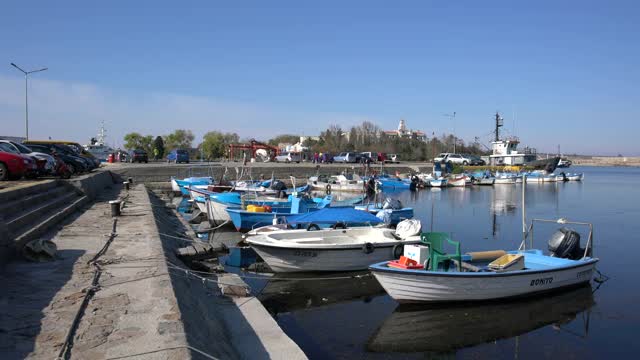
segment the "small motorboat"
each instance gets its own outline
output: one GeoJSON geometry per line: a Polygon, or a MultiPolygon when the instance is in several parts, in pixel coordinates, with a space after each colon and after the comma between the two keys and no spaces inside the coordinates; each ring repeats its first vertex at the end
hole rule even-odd
{"type": "Polygon", "coordinates": [[[584,173],[566,173],[565,176],[566,180],[569,181],[582,181],[584,178],[584,173]]]}
{"type": "Polygon", "coordinates": [[[455,187],[462,187],[466,186],[466,176],[462,175],[452,175],[448,178],[447,182],[448,186],[455,187]]]}
{"type": "Polygon", "coordinates": [[[434,187],[438,188],[447,187],[448,179],[441,177],[430,180],[429,183],[428,183],[430,187],[434,187]]]}
{"type": "Polygon", "coordinates": [[[380,177],[375,180],[377,185],[379,189],[390,190],[415,189],[417,185],[410,179],[402,179],[395,177],[380,177]]]}
{"type": "Polygon", "coordinates": [[[386,224],[391,225],[395,225],[404,220],[413,218],[414,214],[413,208],[407,207],[403,207],[402,203],[397,199],[387,198],[384,202],[380,203],[376,202],[371,204],[355,206],[355,210],[361,210],[366,211],[378,217],[386,224]]]}
{"type": "Polygon", "coordinates": [[[175,192],[180,192],[184,196],[190,196],[189,189],[191,187],[196,187],[206,189],[210,185],[214,184],[214,181],[212,177],[192,177],[181,179],[177,179],[172,177],[171,182],[172,190],[175,192]]]}
{"type": "Polygon", "coordinates": [[[420,237],[415,235],[402,238],[392,229],[375,227],[357,227],[314,230],[280,230],[249,237],[245,240],[271,268],[275,272],[308,272],[331,271],[353,271],[365,269],[372,263],[396,258],[403,253],[404,245],[420,243],[420,237]]]}
{"type": "Polygon", "coordinates": [[[308,183],[309,187],[313,190],[320,190],[329,192],[333,191],[342,192],[362,192],[365,188],[365,181],[360,178],[357,174],[352,174],[348,176],[342,175],[329,176],[325,175],[314,176],[309,178],[308,183]]]}
{"type": "Polygon", "coordinates": [[[495,179],[494,184],[515,184],[517,181],[517,177],[515,174],[506,172],[497,172],[495,176],[495,179]]]}
{"type": "Polygon", "coordinates": [[[447,233],[422,233],[421,240],[428,248],[418,255],[427,258],[423,261],[415,257],[404,262],[417,265],[412,268],[397,267],[395,262],[384,261],[370,266],[370,270],[392,298],[399,302],[438,302],[488,300],[526,296],[581,284],[591,280],[598,258],[592,257],[592,224],[578,222],[570,222],[564,219],[554,220],[540,220],[534,219],[518,250],[506,252],[502,250],[497,251],[460,254],[460,244],[449,239],[447,233]],[[589,235],[584,249],[580,247],[580,234],[574,230],[566,227],[561,228],[552,235],[548,243],[549,253],[545,255],[541,250],[527,248],[526,243],[529,234],[530,247],[533,243],[533,224],[539,222],[580,225],[589,225],[589,235]],[[446,243],[455,247],[455,252],[447,252],[444,248],[446,243]]]}
{"type": "Polygon", "coordinates": [[[327,195],[318,202],[311,198],[302,194],[297,194],[291,197],[291,206],[285,207],[255,206],[251,207],[250,204],[245,210],[241,207],[233,207],[229,206],[225,209],[236,229],[241,232],[247,232],[255,228],[279,222],[286,222],[287,218],[295,215],[307,213],[330,206],[332,199],[332,195],[327,195]]]}

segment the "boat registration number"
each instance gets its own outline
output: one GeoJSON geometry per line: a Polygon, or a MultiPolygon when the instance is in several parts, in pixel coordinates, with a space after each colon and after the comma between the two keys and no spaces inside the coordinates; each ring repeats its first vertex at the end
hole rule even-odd
{"type": "Polygon", "coordinates": [[[304,257],[317,257],[317,253],[312,251],[295,251],[293,255],[295,256],[304,257]]]}

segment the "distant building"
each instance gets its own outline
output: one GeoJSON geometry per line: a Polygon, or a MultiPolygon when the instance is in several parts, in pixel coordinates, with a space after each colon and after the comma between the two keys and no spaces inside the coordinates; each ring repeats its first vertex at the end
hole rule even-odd
{"type": "Polygon", "coordinates": [[[415,138],[419,140],[426,141],[426,135],[423,131],[407,129],[406,125],[405,120],[401,119],[398,126],[398,130],[392,130],[382,131],[385,135],[390,137],[411,138],[415,138]]]}

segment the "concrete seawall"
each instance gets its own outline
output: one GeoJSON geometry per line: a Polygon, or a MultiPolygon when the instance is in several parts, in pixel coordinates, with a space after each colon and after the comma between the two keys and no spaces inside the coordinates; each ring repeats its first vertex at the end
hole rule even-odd
{"type": "Polygon", "coordinates": [[[251,296],[235,297],[224,295],[219,287],[225,283],[244,284],[233,275],[202,276],[192,272],[174,256],[173,250],[189,241],[187,230],[174,211],[168,208],[141,184],[137,184],[127,193],[120,184],[113,184],[110,173],[95,173],[92,179],[78,179],[75,188],[92,193],[92,204],[66,217],[61,228],[52,228],[40,238],[56,243],[57,253],[54,261],[35,263],[14,258],[0,273],[4,289],[0,297],[0,350],[3,359],[67,357],[73,359],[107,359],[136,357],[159,359],[219,358],[224,359],[302,359],[306,357],[297,345],[287,337],[257,299],[251,296]],[[121,215],[114,224],[108,201],[119,197],[127,199],[121,215]]]}
{"type": "MultiPolygon", "coordinates": [[[[220,179],[226,168],[228,180],[235,180],[237,176],[236,169],[242,172],[242,163],[228,163],[180,164],[180,165],[161,163],[137,164],[118,164],[110,165],[108,169],[126,179],[130,177],[136,182],[168,182],[171,177],[183,178],[193,176],[212,176],[216,179],[220,179]]],[[[253,179],[258,179],[262,175],[270,179],[272,175],[281,180],[288,180],[291,175],[306,183],[306,179],[316,173],[330,175],[338,174],[345,170],[349,172],[357,171],[363,174],[364,170],[363,164],[318,164],[304,163],[296,164],[268,163],[249,163],[245,169],[245,175],[242,179],[249,179],[249,173],[253,179]]],[[[384,171],[388,173],[406,173],[424,170],[430,171],[432,165],[424,163],[413,163],[409,164],[388,164],[383,167],[384,171]]],[[[381,166],[372,164],[370,169],[380,172],[381,166]]]]}

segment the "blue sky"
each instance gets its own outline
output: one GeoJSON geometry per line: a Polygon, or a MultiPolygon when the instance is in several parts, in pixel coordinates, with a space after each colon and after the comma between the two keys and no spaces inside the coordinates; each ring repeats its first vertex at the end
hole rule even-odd
{"type": "Polygon", "coordinates": [[[454,131],[454,124],[442,114],[456,112],[455,134],[470,142],[476,135],[488,143],[494,111],[502,111],[508,133],[519,135],[524,144],[554,152],[558,144],[568,153],[639,155],[640,81],[640,3],[629,1],[582,1],[503,1],[323,1],[310,6],[299,1],[214,2],[112,1],[8,2],[2,5],[0,20],[0,96],[0,134],[20,135],[24,133],[24,85],[22,75],[8,64],[14,62],[28,69],[47,66],[49,71],[32,75],[30,86],[30,137],[70,138],[84,143],[96,133],[100,120],[106,122],[112,144],[130,130],[159,136],[177,128],[190,128],[198,137],[208,130],[235,131],[243,137],[267,138],[280,133],[316,134],[334,123],[348,127],[368,119],[387,129],[395,128],[402,117],[410,127],[437,134],[454,131]]]}

